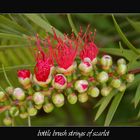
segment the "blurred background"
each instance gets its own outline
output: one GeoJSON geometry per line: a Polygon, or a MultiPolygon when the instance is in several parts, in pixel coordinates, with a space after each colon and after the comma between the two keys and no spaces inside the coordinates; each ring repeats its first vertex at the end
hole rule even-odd
{"type": "MultiPolygon", "coordinates": [[[[97,30],[95,42],[99,48],[103,51],[112,55],[114,60],[119,57],[124,55],[129,61],[129,56],[131,53],[130,59],[133,58],[133,53],[128,48],[127,44],[117,31],[111,14],[71,14],[71,17],[68,18],[67,14],[0,14],[0,87],[6,88],[8,85],[5,79],[2,68],[2,63],[4,66],[7,74],[10,81],[15,87],[20,86],[18,82],[17,75],[17,69],[23,68],[27,68],[33,71],[33,67],[35,63],[31,50],[29,46],[28,37],[32,37],[34,38],[37,33],[43,38],[47,32],[51,33],[50,25],[54,27],[61,33],[66,33],[71,34],[72,30],[71,23],[71,19],[77,31],[82,27],[84,31],[89,23],[91,26],[91,31],[97,30]],[[120,40],[124,50],[126,48],[126,53],[122,54],[120,53],[121,49],[119,43],[120,40]]],[[[42,109],[36,117],[31,117],[32,126],[103,126],[110,104],[110,102],[106,108],[99,118],[95,122],[94,118],[98,108],[93,108],[100,99],[94,99],[91,101],[83,104],[79,103],[72,105],[66,102],[64,106],[60,108],[55,108],[53,112],[47,115],[42,109]]],[[[110,126],[140,126],[140,121],[139,116],[140,104],[135,108],[133,103],[134,99],[140,79],[140,75],[137,73],[136,80],[132,84],[126,91],[119,105],[111,122],[110,126]]],[[[138,49],[140,45],[140,14],[114,14],[116,21],[128,40],[138,49]]],[[[17,126],[27,126],[27,119],[24,120],[17,117],[15,124],[17,126]]],[[[140,68],[140,63],[136,63],[139,59],[131,65],[130,69],[140,68]]],[[[0,115],[0,126],[3,126],[2,120],[3,116],[3,112],[0,115]]]]}

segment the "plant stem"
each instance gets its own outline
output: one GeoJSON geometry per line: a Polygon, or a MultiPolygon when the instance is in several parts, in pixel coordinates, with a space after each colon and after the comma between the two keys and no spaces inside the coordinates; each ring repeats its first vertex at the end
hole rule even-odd
{"type": "Polygon", "coordinates": [[[28,114],[28,126],[31,127],[31,118],[28,114]]]}
{"type": "Polygon", "coordinates": [[[70,14],[67,14],[67,16],[68,20],[73,32],[74,32],[77,37],[78,35],[78,31],[77,33],[76,27],[75,27],[70,14]]]}
{"type": "Polygon", "coordinates": [[[14,127],[15,126],[14,119],[13,117],[12,119],[12,127],[14,127]]]}

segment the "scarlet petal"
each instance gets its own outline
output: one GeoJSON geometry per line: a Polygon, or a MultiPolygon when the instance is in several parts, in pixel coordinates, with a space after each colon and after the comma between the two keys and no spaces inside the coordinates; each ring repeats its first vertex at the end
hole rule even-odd
{"type": "Polygon", "coordinates": [[[18,72],[18,77],[21,78],[25,79],[26,78],[30,78],[30,70],[18,70],[17,74],[18,72]]]}
{"type": "Polygon", "coordinates": [[[62,75],[59,75],[55,76],[55,82],[61,84],[59,85],[64,85],[66,81],[65,80],[63,76],[62,75]]]}
{"type": "Polygon", "coordinates": [[[87,84],[83,84],[81,85],[83,89],[87,89],[88,85],[87,84]]]}

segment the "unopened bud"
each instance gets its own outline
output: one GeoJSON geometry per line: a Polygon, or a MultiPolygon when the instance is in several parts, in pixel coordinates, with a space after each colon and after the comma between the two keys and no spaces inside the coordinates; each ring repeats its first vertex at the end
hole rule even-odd
{"type": "Polygon", "coordinates": [[[108,55],[104,55],[101,59],[100,62],[102,66],[102,67],[104,70],[108,70],[112,65],[112,57],[108,55]]]}
{"type": "Polygon", "coordinates": [[[117,60],[117,65],[124,64],[126,65],[126,60],[122,58],[121,58],[117,60]]]}
{"type": "Polygon", "coordinates": [[[14,87],[10,86],[6,88],[6,92],[10,95],[12,95],[14,91],[14,87]]]}
{"type": "Polygon", "coordinates": [[[79,102],[84,103],[88,101],[88,97],[87,93],[80,93],[79,95],[78,93],[78,98],[79,102]]]}
{"type": "Polygon", "coordinates": [[[40,105],[44,103],[44,95],[40,92],[35,92],[33,96],[33,101],[34,101],[36,105],[40,105]]]}
{"type": "Polygon", "coordinates": [[[57,93],[52,95],[52,99],[53,103],[57,106],[55,107],[62,107],[64,104],[64,95],[60,93],[57,93]]]}
{"type": "Polygon", "coordinates": [[[118,89],[121,93],[122,92],[126,90],[126,84],[124,83],[122,83],[118,89]]]}
{"type": "Polygon", "coordinates": [[[108,81],[109,78],[108,73],[107,73],[104,71],[100,72],[97,76],[97,79],[100,83],[104,83],[108,81]]]}
{"type": "Polygon", "coordinates": [[[112,89],[111,87],[103,87],[101,90],[101,94],[102,96],[106,96],[109,95],[112,89]]]}
{"type": "Polygon", "coordinates": [[[47,113],[49,113],[53,111],[54,107],[55,106],[51,103],[45,103],[47,104],[43,105],[43,110],[47,113]]]}
{"type": "Polygon", "coordinates": [[[111,85],[115,88],[119,88],[121,84],[121,80],[119,79],[113,79],[111,83],[111,85]]]}
{"type": "Polygon", "coordinates": [[[18,107],[14,106],[10,108],[9,112],[12,117],[15,117],[19,115],[19,111],[18,107]]]}
{"type": "Polygon", "coordinates": [[[88,88],[88,82],[85,80],[80,80],[76,81],[74,86],[76,90],[80,93],[81,93],[85,92],[88,88]]]}
{"type": "Polygon", "coordinates": [[[126,64],[122,64],[118,65],[117,69],[117,73],[120,75],[122,75],[126,74],[127,70],[127,68],[126,64]]]}
{"type": "Polygon", "coordinates": [[[53,78],[52,84],[55,89],[61,89],[59,90],[65,89],[67,85],[67,81],[66,77],[62,74],[57,74],[56,76],[55,74],[54,80],[53,78]]]}
{"type": "Polygon", "coordinates": [[[37,113],[38,112],[36,108],[34,107],[29,107],[27,110],[29,115],[31,116],[35,116],[37,113]]]}
{"type": "Polygon", "coordinates": [[[99,90],[97,87],[90,87],[88,91],[88,95],[89,95],[94,98],[99,96],[100,91],[99,90]]]}
{"type": "Polygon", "coordinates": [[[4,125],[9,126],[13,125],[12,124],[12,118],[10,117],[5,117],[3,120],[4,125]]]}
{"type": "Polygon", "coordinates": [[[20,88],[15,88],[13,93],[13,97],[18,100],[20,100],[20,101],[25,99],[25,95],[24,91],[20,88]]]}
{"type": "Polygon", "coordinates": [[[0,102],[4,100],[5,96],[5,93],[2,91],[0,91],[0,102]]]}
{"type": "Polygon", "coordinates": [[[19,114],[20,118],[25,119],[28,117],[28,113],[26,112],[21,113],[19,114]]]}
{"type": "Polygon", "coordinates": [[[133,82],[134,78],[134,74],[127,74],[126,77],[126,81],[129,83],[133,82]]]}
{"type": "Polygon", "coordinates": [[[75,104],[77,101],[77,95],[74,93],[70,93],[69,95],[68,93],[67,99],[70,104],[75,104]]]}
{"type": "Polygon", "coordinates": [[[89,74],[93,69],[92,70],[92,66],[91,62],[85,61],[82,62],[78,65],[80,66],[78,66],[82,73],[85,75],[89,74]]]}

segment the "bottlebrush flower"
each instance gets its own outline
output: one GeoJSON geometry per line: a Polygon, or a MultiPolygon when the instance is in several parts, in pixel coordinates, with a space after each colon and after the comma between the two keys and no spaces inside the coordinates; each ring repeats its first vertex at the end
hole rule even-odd
{"type": "Polygon", "coordinates": [[[45,53],[41,47],[40,42],[40,40],[37,35],[37,46],[38,50],[35,57],[36,57],[36,64],[34,70],[34,75],[33,79],[35,83],[43,87],[46,87],[49,82],[50,84],[52,77],[51,75],[54,68],[53,60],[52,57],[51,53],[47,52],[47,54],[45,54],[45,53]]]}
{"type": "Polygon", "coordinates": [[[25,99],[25,95],[24,91],[20,88],[15,88],[13,94],[12,93],[13,97],[14,98],[18,100],[20,100],[20,101],[25,99]]]}
{"type": "Polygon", "coordinates": [[[88,88],[88,82],[85,80],[79,80],[75,82],[75,89],[80,93],[81,93],[85,92],[88,88]]]}
{"type": "Polygon", "coordinates": [[[17,74],[18,72],[18,79],[19,81],[24,87],[26,89],[30,87],[31,87],[31,83],[32,75],[30,72],[30,70],[22,69],[24,70],[18,70],[17,74]]]}
{"type": "Polygon", "coordinates": [[[63,73],[65,75],[70,75],[75,69],[77,67],[77,63],[74,61],[76,57],[78,48],[78,42],[76,38],[75,38],[73,34],[71,38],[66,35],[63,36],[65,36],[64,39],[63,39],[59,37],[57,37],[57,36],[54,30],[53,29],[54,33],[54,40],[58,41],[57,42],[56,46],[55,48],[51,48],[51,50],[58,66],[57,65],[56,69],[58,73],[63,73]]]}
{"type": "Polygon", "coordinates": [[[56,89],[61,89],[61,90],[66,88],[67,84],[67,80],[65,76],[62,74],[57,74],[56,76],[55,74],[53,81],[52,82],[52,86],[56,89]]]}
{"type": "Polygon", "coordinates": [[[110,69],[110,68],[112,65],[112,57],[108,55],[104,55],[101,59],[100,62],[102,66],[103,69],[106,70],[110,69]]]}
{"type": "MultiPolygon", "coordinates": [[[[87,30],[83,36],[82,35],[82,29],[79,34],[80,34],[81,38],[84,40],[84,44],[82,46],[83,49],[80,51],[80,57],[82,61],[85,61],[90,60],[92,64],[96,64],[97,62],[97,58],[96,58],[98,53],[98,49],[95,43],[94,44],[94,39],[95,33],[93,37],[91,36],[92,34],[93,33],[89,31],[89,27],[88,25],[87,30]]],[[[82,44],[81,40],[80,43],[81,44],[82,44]]]]}

